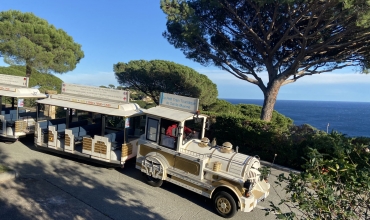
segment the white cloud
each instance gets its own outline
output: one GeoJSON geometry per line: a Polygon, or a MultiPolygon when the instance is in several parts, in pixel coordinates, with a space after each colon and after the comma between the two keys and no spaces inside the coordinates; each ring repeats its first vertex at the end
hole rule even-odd
{"type": "MultiPolygon", "coordinates": [[[[339,72],[324,73],[310,76],[306,76],[299,79],[294,84],[304,85],[325,84],[357,84],[357,83],[362,84],[370,84],[370,74],[363,74],[347,72],[337,73],[339,72]]],[[[198,72],[206,75],[215,83],[220,86],[225,85],[242,85],[249,84],[248,82],[239,79],[227,72],[222,70],[217,70],[197,69],[198,72]]],[[[261,73],[260,76],[266,85],[268,78],[267,73],[261,73]]]]}
{"type": "Polygon", "coordinates": [[[297,83],[312,84],[358,84],[356,83],[363,84],[370,84],[370,75],[366,74],[352,73],[324,73],[322,74],[315,75],[309,76],[303,77],[303,78],[297,81],[297,83]]]}

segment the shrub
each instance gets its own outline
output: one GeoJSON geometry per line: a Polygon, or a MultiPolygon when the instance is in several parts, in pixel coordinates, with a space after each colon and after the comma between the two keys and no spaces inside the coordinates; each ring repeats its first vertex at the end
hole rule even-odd
{"type": "MultiPolygon", "coordinates": [[[[285,190],[287,194],[287,198],[283,198],[281,203],[289,207],[290,212],[284,214],[278,205],[271,203],[272,210],[278,213],[277,217],[281,219],[293,219],[298,212],[301,219],[369,219],[370,215],[370,206],[368,202],[370,198],[370,153],[368,153],[368,145],[364,145],[356,141],[352,138],[348,138],[343,135],[334,132],[330,134],[313,135],[313,147],[307,146],[305,153],[305,162],[303,166],[304,171],[298,174],[290,173],[289,176],[279,175],[279,186],[282,183],[286,184],[285,190]]],[[[361,138],[360,141],[365,141],[361,138]]]]}

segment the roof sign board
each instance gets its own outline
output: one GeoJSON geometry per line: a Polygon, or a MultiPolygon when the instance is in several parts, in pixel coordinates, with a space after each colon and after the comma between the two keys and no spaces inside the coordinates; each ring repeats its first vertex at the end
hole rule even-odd
{"type": "Polygon", "coordinates": [[[80,85],[76,84],[62,83],[62,89],[61,93],[63,94],[67,94],[79,97],[83,96],[88,97],[90,97],[103,100],[107,100],[116,101],[122,103],[129,103],[129,91],[117,90],[103,88],[91,86],[80,85]]]}
{"type": "Polygon", "coordinates": [[[23,87],[28,88],[28,86],[29,78],[27,77],[16,76],[10,75],[0,74],[0,90],[11,91],[15,92],[18,87],[23,87]]]}
{"type": "Polygon", "coordinates": [[[199,99],[176,95],[172,94],[164,93],[162,92],[160,95],[159,105],[162,106],[173,108],[185,111],[194,113],[198,110],[199,104],[199,99]]]}
{"type": "Polygon", "coordinates": [[[71,96],[60,94],[62,95],[54,95],[50,96],[54,99],[57,99],[66,101],[80,103],[90,105],[100,106],[104,107],[113,108],[119,108],[119,104],[117,103],[109,102],[109,99],[108,101],[104,101],[96,99],[95,99],[92,97],[85,97],[71,96]]]}

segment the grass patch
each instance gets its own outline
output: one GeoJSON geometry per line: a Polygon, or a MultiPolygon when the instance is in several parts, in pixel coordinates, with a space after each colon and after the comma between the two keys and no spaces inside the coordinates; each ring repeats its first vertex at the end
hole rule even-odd
{"type": "Polygon", "coordinates": [[[11,171],[11,169],[5,166],[0,164],[0,174],[8,171],[11,171]]]}

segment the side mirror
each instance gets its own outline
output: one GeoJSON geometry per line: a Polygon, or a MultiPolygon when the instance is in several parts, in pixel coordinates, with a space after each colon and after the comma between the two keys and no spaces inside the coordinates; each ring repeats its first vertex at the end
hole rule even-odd
{"type": "Polygon", "coordinates": [[[202,122],[202,118],[194,117],[193,119],[195,124],[196,123],[197,124],[202,122]]]}
{"type": "Polygon", "coordinates": [[[209,130],[210,128],[210,124],[211,124],[209,120],[207,119],[205,127],[206,130],[209,130]]]}

